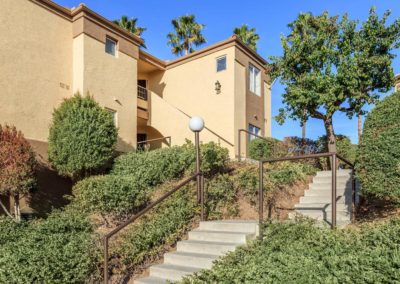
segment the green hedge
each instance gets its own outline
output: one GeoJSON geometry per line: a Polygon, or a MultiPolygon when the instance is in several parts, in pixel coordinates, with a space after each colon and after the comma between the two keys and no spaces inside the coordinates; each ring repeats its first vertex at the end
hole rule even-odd
{"type": "Polygon", "coordinates": [[[153,213],[147,216],[138,224],[128,228],[126,232],[121,238],[116,252],[119,256],[125,266],[132,267],[141,263],[146,260],[158,255],[165,245],[171,245],[176,242],[197,212],[196,205],[193,194],[194,192],[193,187],[187,186],[177,192],[164,203],[157,207],[153,213]]]}
{"type": "Polygon", "coordinates": [[[249,144],[249,157],[256,160],[265,159],[283,156],[287,155],[288,150],[285,146],[280,140],[273,138],[266,138],[262,139],[260,138],[256,138],[252,140],[251,140],[249,144]]]}
{"type": "Polygon", "coordinates": [[[99,256],[95,244],[94,235],[92,227],[86,216],[76,212],[54,212],[45,220],[32,221],[28,223],[23,222],[17,224],[5,219],[0,219],[0,283],[82,283],[88,280],[90,276],[95,272],[96,268],[95,266],[99,256]]]}
{"type": "Polygon", "coordinates": [[[308,222],[301,222],[296,224],[284,223],[277,223],[268,226],[265,231],[263,241],[258,241],[247,247],[242,247],[222,259],[210,270],[206,270],[190,279],[186,279],[180,283],[400,283],[400,217],[379,225],[375,224],[363,227],[359,230],[341,230],[337,231],[318,228],[308,222]]]}
{"type": "Polygon", "coordinates": [[[362,184],[362,191],[366,194],[375,196],[381,198],[387,198],[395,201],[400,202],[400,111],[400,92],[397,92],[380,101],[373,110],[369,114],[366,119],[357,155],[357,160],[356,173],[362,184]]]}
{"type": "Polygon", "coordinates": [[[98,176],[90,177],[79,182],[73,187],[74,203],[87,212],[99,213],[103,215],[107,215],[110,214],[117,217],[122,217],[132,213],[145,204],[148,200],[148,194],[146,185],[142,183],[142,181],[132,177],[128,176],[104,175],[106,176],[98,176]]]}

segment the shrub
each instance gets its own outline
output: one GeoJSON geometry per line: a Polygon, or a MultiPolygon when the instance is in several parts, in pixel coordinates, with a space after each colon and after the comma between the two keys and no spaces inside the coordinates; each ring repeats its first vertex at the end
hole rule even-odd
{"type": "Polygon", "coordinates": [[[186,155],[187,148],[184,146],[179,147],[175,145],[174,147],[157,149],[152,151],[145,152],[141,151],[137,152],[132,152],[119,156],[116,160],[111,173],[114,175],[128,175],[135,178],[136,180],[140,180],[143,184],[150,186],[154,186],[175,178],[182,176],[186,169],[194,162],[194,158],[192,156],[186,155]]]}
{"type": "Polygon", "coordinates": [[[300,137],[295,136],[291,136],[289,137],[285,137],[282,142],[283,145],[287,148],[289,153],[302,154],[313,154],[318,152],[317,144],[314,140],[306,138],[304,140],[300,137]]]}
{"type": "Polygon", "coordinates": [[[55,212],[50,215],[48,219],[14,224],[0,219],[0,228],[1,226],[0,241],[0,283],[82,283],[88,280],[90,276],[95,272],[95,265],[99,255],[96,249],[92,226],[86,216],[75,212],[55,212]],[[15,239],[14,235],[19,235],[15,239]]]}
{"type": "Polygon", "coordinates": [[[104,176],[95,176],[87,178],[77,183],[73,188],[73,193],[75,197],[74,202],[81,208],[87,212],[98,213],[104,216],[110,214],[116,217],[123,217],[133,212],[145,204],[148,199],[146,191],[146,186],[136,179],[129,176],[124,176],[106,175],[104,176]]]}
{"type": "Polygon", "coordinates": [[[357,153],[357,158],[356,173],[361,182],[363,192],[380,198],[388,198],[396,201],[400,201],[400,104],[400,92],[396,92],[380,101],[373,110],[368,115],[365,122],[363,132],[357,153]]]}
{"type": "Polygon", "coordinates": [[[209,176],[218,172],[220,172],[226,167],[226,163],[229,159],[229,153],[228,149],[222,147],[213,142],[209,142],[201,145],[200,148],[202,165],[201,163],[201,169],[204,174],[209,176]]]}
{"type": "MultiPolygon", "coordinates": [[[[356,152],[357,148],[357,145],[351,143],[351,142],[350,138],[344,135],[342,135],[338,134],[337,136],[336,134],[336,142],[337,154],[338,154],[344,158],[352,163],[356,162],[355,161],[356,152]]],[[[326,135],[322,135],[324,136],[319,137],[317,141],[318,152],[322,153],[327,152],[328,152],[327,140],[326,135]]],[[[348,165],[340,160],[339,161],[339,166],[342,168],[346,168],[348,165]]],[[[326,168],[331,168],[327,164],[323,167],[326,168]]]]}
{"type": "Polygon", "coordinates": [[[5,126],[0,126],[0,195],[12,196],[17,207],[15,214],[16,219],[20,221],[19,202],[19,196],[22,194],[27,194],[35,187],[36,183],[35,171],[37,164],[34,153],[30,145],[19,130],[18,132],[15,127],[5,126]]]}
{"type": "Polygon", "coordinates": [[[249,157],[256,160],[272,158],[276,157],[285,156],[287,153],[287,149],[284,144],[283,144],[278,140],[274,138],[267,138],[263,139],[259,138],[254,138],[256,139],[251,140],[249,144],[249,157]]]}
{"type": "Polygon", "coordinates": [[[237,215],[239,211],[238,204],[236,196],[236,190],[234,184],[229,175],[223,174],[219,175],[208,181],[205,185],[206,199],[205,197],[206,205],[205,203],[207,216],[209,220],[215,219],[223,217],[225,218],[235,216],[237,215]]]}
{"type": "Polygon", "coordinates": [[[108,162],[112,158],[114,149],[117,139],[117,130],[114,124],[112,116],[108,111],[104,109],[88,95],[83,97],[78,93],[74,97],[66,99],[53,113],[53,121],[50,128],[48,153],[50,163],[61,175],[70,177],[74,179],[79,179],[92,173],[96,172],[108,162]]]}
{"type": "Polygon", "coordinates": [[[151,258],[159,254],[163,249],[165,245],[170,245],[174,244],[191,221],[196,212],[196,203],[190,186],[186,186],[173,195],[164,203],[157,207],[153,213],[143,218],[142,222],[127,229],[126,233],[122,238],[116,251],[121,257],[123,264],[130,267],[143,263],[147,259],[151,258]]]}
{"type": "Polygon", "coordinates": [[[396,283],[400,282],[400,275],[398,270],[400,243],[400,218],[382,224],[362,227],[361,230],[341,230],[337,231],[318,228],[310,222],[305,221],[294,224],[288,223],[275,223],[266,227],[263,240],[255,242],[247,247],[242,247],[220,260],[214,265],[212,270],[205,270],[193,277],[185,279],[179,283],[396,283]]]}

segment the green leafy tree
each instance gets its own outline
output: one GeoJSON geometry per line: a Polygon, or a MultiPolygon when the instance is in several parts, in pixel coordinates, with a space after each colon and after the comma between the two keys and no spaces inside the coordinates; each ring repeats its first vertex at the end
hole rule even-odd
{"type": "MultiPolygon", "coordinates": [[[[127,16],[122,16],[120,19],[112,21],[116,24],[122,28],[139,37],[142,38],[142,33],[147,30],[146,29],[145,27],[141,27],[137,25],[138,18],[130,18],[127,16]]],[[[144,43],[143,42],[142,47],[146,47],[144,43]]]]}
{"type": "Polygon", "coordinates": [[[168,41],[168,45],[172,46],[172,52],[177,55],[186,55],[195,51],[193,48],[193,45],[197,47],[207,42],[202,34],[202,30],[204,29],[205,25],[197,23],[194,15],[185,15],[172,20],[172,25],[175,31],[171,32],[167,35],[168,41]]]}
{"type": "Polygon", "coordinates": [[[243,24],[242,26],[234,28],[233,33],[249,47],[254,50],[258,49],[257,48],[257,43],[260,38],[258,34],[256,33],[256,29],[254,28],[249,28],[247,24],[243,24]]]}
{"type": "Polygon", "coordinates": [[[14,217],[0,201],[0,205],[7,215],[17,220],[15,221],[20,221],[20,209],[19,204],[20,196],[28,193],[35,187],[36,183],[35,171],[37,164],[34,153],[30,145],[21,132],[17,131],[15,127],[5,126],[0,126],[0,195],[11,196],[14,201],[14,217]]]}
{"type": "Polygon", "coordinates": [[[66,99],[53,113],[53,122],[50,128],[48,153],[50,163],[61,175],[70,177],[75,180],[89,175],[96,172],[110,160],[113,156],[114,147],[117,140],[117,130],[114,124],[112,116],[109,112],[100,106],[89,94],[84,97],[78,93],[74,97],[66,99]]]}
{"type": "Polygon", "coordinates": [[[315,118],[323,121],[329,142],[328,147],[331,152],[336,151],[336,143],[332,118],[335,112],[344,112],[350,119],[356,114],[364,114],[363,105],[376,102],[379,97],[377,92],[386,92],[393,86],[394,74],[391,64],[394,57],[393,49],[399,47],[400,23],[398,19],[390,24],[386,23],[391,12],[385,12],[382,18],[377,15],[374,8],[372,8],[366,21],[359,25],[357,21],[349,20],[347,15],[330,17],[326,11],[321,15],[315,16],[310,13],[300,14],[296,20],[289,24],[290,34],[281,38],[283,49],[283,56],[273,58],[274,66],[273,75],[280,77],[282,83],[286,85],[285,91],[283,95],[283,102],[286,106],[280,110],[277,121],[281,123],[288,117],[305,123],[309,118],[315,118]]]}

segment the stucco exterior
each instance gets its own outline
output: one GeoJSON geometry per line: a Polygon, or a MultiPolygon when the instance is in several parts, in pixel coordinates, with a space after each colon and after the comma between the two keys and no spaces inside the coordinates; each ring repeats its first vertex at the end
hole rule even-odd
{"type": "Polygon", "coordinates": [[[207,125],[201,136],[203,142],[214,141],[229,149],[232,157],[236,155],[237,129],[247,129],[249,124],[259,127],[262,135],[271,136],[270,123],[271,109],[269,79],[265,71],[266,61],[234,37],[171,61],[163,61],[139,49],[142,40],[122,29],[89,9],[84,5],[71,9],[64,8],[49,0],[1,0],[0,5],[0,64],[1,68],[0,87],[2,91],[0,98],[0,123],[15,125],[30,140],[46,142],[53,111],[63,100],[78,92],[82,94],[90,93],[100,105],[115,113],[119,136],[118,151],[128,151],[135,148],[138,134],[146,134],[147,140],[171,135],[173,144],[182,144],[187,139],[192,139],[193,135],[187,128],[187,123],[192,115],[202,115],[207,125]],[[261,96],[249,92],[249,64],[256,66],[261,71],[261,96]],[[148,100],[138,99],[138,80],[147,80],[148,100]],[[106,38],[111,38],[118,44],[115,56],[105,53],[106,38]],[[216,72],[216,58],[226,56],[226,70],[216,72]],[[221,87],[220,93],[215,90],[217,81],[221,87]],[[14,19],[24,19],[17,26],[14,19]]]}

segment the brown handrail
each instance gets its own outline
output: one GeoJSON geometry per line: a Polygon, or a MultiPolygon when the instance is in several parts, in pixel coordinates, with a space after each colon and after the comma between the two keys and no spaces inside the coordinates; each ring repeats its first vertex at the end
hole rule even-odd
{"type": "Polygon", "coordinates": [[[143,141],[137,142],[137,145],[146,144],[150,142],[161,141],[168,140],[168,142],[166,143],[170,148],[171,144],[171,136],[167,136],[163,137],[152,139],[147,140],[143,141]]]}
{"type": "Polygon", "coordinates": [[[332,213],[331,228],[336,228],[336,222],[337,209],[336,211],[337,185],[336,183],[337,179],[337,159],[341,160],[347,164],[352,168],[352,220],[354,223],[355,217],[355,200],[356,196],[355,189],[355,174],[354,165],[350,162],[341,156],[334,152],[328,152],[326,153],[309,154],[307,155],[286,157],[269,159],[263,159],[259,160],[259,230],[260,230],[259,234],[260,238],[262,236],[263,214],[263,184],[264,164],[282,161],[291,161],[296,160],[316,158],[327,157],[331,157],[332,185],[332,194],[331,198],[332,206],[332,213]]]}
{"type": "Polygon", "coordinates": [[[262,139],[266,141],[268,141],[265,137],[255,134],[254,134],[249,131],[245,129],[239,129],[238,132],[238,161],[241,161],[241,139],[240,134],[243,132],[247,133],[255,137],[262,139]]]}
{"type": "Polygon", "coordinates": [[[200,177],[200,185],[201,189],[200,193],[201,197],[200,199],[201,203],[201,220],[203,221],[205,216],[204,213],[204,177],[201,172],[197,172],[184,180],[171,190],[150,204],[145,208],[114,229],[103,237],[104,251],[104,283],[108,284],[108,280],[109,276],[108,271],[108,249],[109,239],[120,231],[127,226],[145,214],[150,210],[162,202],[180,189],[187,184],[198,177],[200,177]]]}

